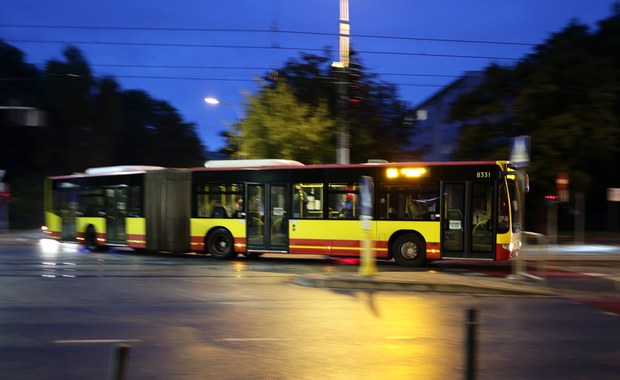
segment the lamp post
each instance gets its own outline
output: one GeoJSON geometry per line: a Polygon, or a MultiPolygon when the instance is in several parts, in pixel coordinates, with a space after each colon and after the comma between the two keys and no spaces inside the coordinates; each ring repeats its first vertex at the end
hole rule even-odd
{"type": "MultiPolygon", "coordinates": [[[[237,136],[238,140],[242,140],[244,115],[237,107],[230,103],[222,101],[216,98],[212,97],[208,97],[204,98],[206,104],[213,105],[217,105],[222,104],[231,107],[235,111],[239,125],[239,130],[237,136]]],[[[238,157],[243,158],[240,152],[238,152],[238,157]]],[[[248,155],[245,151],[244,156],[248,155]]]]}
{"type": "Polygon", "coordinates": [[[336,69],[342,78],[338,82],[338,91],[340,107],[340,127],[338,137],[337,164],[350,164],[350,140],[347,111],[348,99],[347,88],[349,60],[349,44],[350,36],[349,7],[348,0],[340,0],[340,35],[339,40],[340,44],[339,61],[332,63],[332,67],[336,69]]]}

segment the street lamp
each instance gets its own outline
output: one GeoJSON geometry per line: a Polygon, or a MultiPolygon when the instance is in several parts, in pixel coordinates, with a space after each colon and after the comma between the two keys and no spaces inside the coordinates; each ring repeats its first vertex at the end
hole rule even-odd
{"type": "Polygon", "coordinates": [[[214,105],[220,104],[220,101],[218,99],[211,97],[206,97],[204,100],[205,102],[209,104],[214,105]]]}
{"type": "MultiPolygon", "coordinates": [[[[244,118],[243,114],[237,107],[232,104],[225,102],[213,97],[205,97],[204,99],[205,103],[209,104],[210,105],[217,105],[222,104],[231,107],[235,112],[236,113],[239,124],[239,130],[237,136],[241,141],[242,137],[243,129],[243,124],[244,118]]],[[[239,154],[239,158],[242,158],[240,152],[239,154]]]]}
{"type": "Polygon", "coordinates": [[[350,62],[349,52],[350,48],[349,44],[350,34],[349,9],[349,0],[340,0],[340,31],[339,62],[332,62],[332,67],[335,68],[342,78],[338,83],[338,87],[340,119],[340,126],[338,136],[337,163],[342,164],[350,164],[350,137],[347,117],[347,107],[348,97],[347,93],[348,69],[350,62]]]}
{"type": "Polygon", "coordinates": [[[237,107],[232,104],[225,102],[213,97],[207,97],[205,98],[204,99],[205,103],[212,105],[217,105],[222,104],[231,107],[235,112],[239,121],[243,121],[243,115],[237,107]]]}

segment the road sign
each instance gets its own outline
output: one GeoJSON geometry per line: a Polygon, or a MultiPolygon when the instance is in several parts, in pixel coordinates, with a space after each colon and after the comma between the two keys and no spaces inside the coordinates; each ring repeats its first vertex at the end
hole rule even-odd
{"type": "Polygon", "coordinates": [[[607,200],[610,202],[620,202],[620,188],[608,188],[607,191],[607,200]]]}
{"type": "Polygon", "coordinates": [[[567,190],[569,187],[569,177],[568,173],[565,173],[561,172],[557,174],[556,179],[556,188],[559,190],[567,190]]]}

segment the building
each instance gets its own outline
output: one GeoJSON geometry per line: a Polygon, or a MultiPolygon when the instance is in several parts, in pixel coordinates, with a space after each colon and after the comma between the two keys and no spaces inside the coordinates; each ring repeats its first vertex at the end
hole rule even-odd
{"type": "Polygon", "coordinates": [[[457,146],[461,123],[448,121],[449,114],[453,103],[462,95],[471,91],[483,82],[484,74],[480,71],[468,71],[462,76],[414,108],[416,114],[414,123],[415,131],[410,138],[411,149],[419,154],[421,161],[449,161],[457,146]]]}

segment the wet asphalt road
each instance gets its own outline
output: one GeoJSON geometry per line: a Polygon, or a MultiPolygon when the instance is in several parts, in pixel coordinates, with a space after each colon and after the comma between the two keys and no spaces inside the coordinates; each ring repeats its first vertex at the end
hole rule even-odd
{"type": "MultiPolygon", "coordinates": [[[[498,297],[402,292],[383,292],[306,288],[293,285],[290,278],[299,274],[357,270],[353,267],[317,259],[292,259],[270,258],[224,262],[192,255],[141,255],[130,252],[84,253],[72,245],[48,246],[15,244],[0,247],[0,371],[6,379],[57,379],[78,378],[107,379],[112,371],[113,353],[118,344],[128,344],[126,379],[372,379],[440,379],[461,377],[464,371],[465,313],[469,307],[478,311],[477,375],[479,379],[528,379],[551,378],[576,379],[615,379],[620,371],[620,318],[597,306],[562,297],[498,297]]],[[[500,275],[507,270],[500,265],[440,264],[427,270],[447,270],[459,275],[500,275]]],[[[389,263],[381,264],[379,270],[404,270],[389,263]]],[[[588,296],[615,291],[611,288],[592,293],[579,289],[588,296]]]]}

